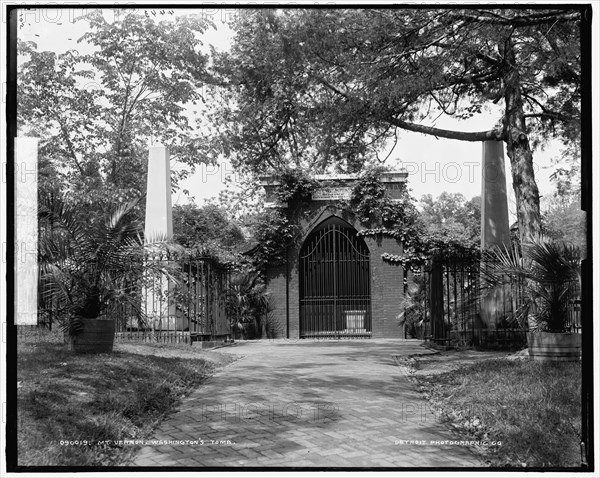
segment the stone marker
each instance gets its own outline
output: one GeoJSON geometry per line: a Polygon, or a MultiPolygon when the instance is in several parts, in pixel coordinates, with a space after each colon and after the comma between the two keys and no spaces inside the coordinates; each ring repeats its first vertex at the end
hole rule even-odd
{"type": "Polygon", "coordinates": [[[38,270],[37,253],[38,231],[38,205],[37,201],[38,187],[37,175],[38,163],[38,139],[30,137],[15,137],[15,208],[14,212],[15,224],[15,317],[14,324],[19,325],[36,325],[38,309],[38,270]]]}
{"type": "MultiPolygon", "coordinates": [[[[168,150],[165,146],[151,146],[149,152],[146,203],[145,226],[145,240],[146,244],[163,241],[170,241],[173,237],[170,166],[170,158],[168,150]]],[[[172,297],[173,285],[165,276],[159,275],[150,278],[150,283],[145,292],[145,313],[149,317],[153,330],[182,330],[182,324],[183,318],[177,318],[176,307],[172,297]]],[[[149,248],[149,253],[155,260],[166,259],[166,252],[160,244],[149,248]]]]}
{"type": "MultiPolygon", "coordinates": [[[[508,212],[507,189],[503,142],[497,141],[483,141],[481,213],[481,251],[497,246],[510,248],[511,246],[508,212]]],[[[503,302],[505,295],[510,292],[501,287],[487,295],[486,300],[481,300],[481,319],[488,328],[494,328],[503,310],[503,302]]]]}
{"type": "Polygon", "coordinates": [[[167,148],[163,146],[151,146],[149,150],[146,205],[145,228],[145,242],[148,243],[157,240],[171,240],[173,235],[171,193],[170,162],[169,153],[167,148]]]}
{"type": "Polygon", "coordinates": [[[481,204],[481,246],[482,250],[495,246],[510,246],[510,234],[508,213],[507,192],[503,143],[499,141],[484,141],[483,147],[482,187],[481,204]]]}

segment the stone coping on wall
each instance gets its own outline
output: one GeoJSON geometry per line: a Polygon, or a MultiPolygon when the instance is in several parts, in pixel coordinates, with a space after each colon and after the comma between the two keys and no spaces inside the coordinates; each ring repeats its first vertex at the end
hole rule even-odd
{"type": "MultiPolygon", "coordinates": [[[[360,174],[319,174],[312,176],[321,184],[313,196],[313,201],[334,201],[342,199],[349,199],[351,192],[351,184],[360,178],[360,174]]],[[[265,207],[284,207],[288,204],[279,203],[275,196],[275,188],[282,183],[272,176],[261,176],[259,184],[264,188],[266,193],[265,207]]],[[[399,185],[403,185],[407,182],[408,172],[405,168],[394,171],[388,171],[381,173],[381,182],[385,184],[386,188],[389,190],[399,189],[399,185]]]]}
{"type": "MultiPolygon", "coordinates": [[[[360,174],[356,173],[354,174],[318,174],[313,176],[314,179],[320,182],[347,182],[354,181],[360,178],[360,174]]],[[[403,183],[407,181],[408,175],[408,171],[404,169],[393,171],[381,172],[381,182],[388,183],[403,183]]],[[[276,186],[281,184],[274,175],[259,176],[259,184],[262,186],[276,186]]]]}

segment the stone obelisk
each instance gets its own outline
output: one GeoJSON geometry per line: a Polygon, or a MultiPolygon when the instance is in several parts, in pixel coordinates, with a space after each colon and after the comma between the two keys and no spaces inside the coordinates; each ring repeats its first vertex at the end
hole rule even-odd
{"type": "MultiPolygon", "coordinates": [[[[507,189],[503,142],[497,141],[485,141],[483,144],[482,165],[481,225],[481,251],[495,247],[506,248],[511,247],[508,211],[507,189]]],[[[491,292],[481,303],[481,319],[487,328],[494,328],[499,320],[504,309],[503,301],[509,299],[506,294],[511,292],[501,287],[491,292]]]]}
{"type": "Polygon", "coordinates": [[[508,212],[507,189],[503,144],[499,141],[484,141],[483,147],[482,189],[481,206],[481,250],[495,246],[510,247],[510,236],[508,212]]]}
{"type": "MultiPolygon", "coordinates": [[[[149,147],[145,223],[145,240],[148,250],[149,256],[148,260],[157,261],[166,261],[168,257],[165,242],[171,241],[173,236],[171,190],[170,165],[169,151],[166,147],[158,145],[149,147]]],[[[173,284],[165,275],[157,272],[148,272],[147,277],[147,286],[145,290],[145,312],[153,331],[175,331],[182,330],[181,320],[177,318],[176,309],[173,297],[173,284]]]]}
{"type": "Polygon", "coordinates": [[[146,204],[145,227],[145,239],[146,243],[150,243],[158,241],[171,240],[173,235],[171,194],[170,159],[168,149],[163,146],[151,146],[149,150],[146,204]]]}

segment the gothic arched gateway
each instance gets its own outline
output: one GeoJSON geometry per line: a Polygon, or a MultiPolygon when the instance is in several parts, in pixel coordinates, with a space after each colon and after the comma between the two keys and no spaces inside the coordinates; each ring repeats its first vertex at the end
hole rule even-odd
{"type": "Polygon", "coordinates": [[[339,336],[371,336],[371,295],[369,249],[364,241],[352,226],[337,217],[332,217],[317,226],[306,239],[300,251],[298,268],[299,276],[300,337],[339,336]]]}

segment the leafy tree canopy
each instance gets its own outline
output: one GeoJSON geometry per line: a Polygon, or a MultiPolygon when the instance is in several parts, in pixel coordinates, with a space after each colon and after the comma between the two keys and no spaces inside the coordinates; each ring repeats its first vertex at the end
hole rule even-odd
{"type": "Polygon", "coordinates": [[[580,201],[571,202],[559,200],[553,200],[542,212],[542,220],[543,230],[547,237],[556,241],[560,241],[577,247],[581,251],[586,251],[586,235],[585,214],[581,209],[580,201]]]}
{"type": "Polygon", "coordinates": [[[195,16],[177,17],[173,20],[156,22],[135,12],[127,11],[117,20],[110,24],[99,11],[95,11],[82,19],[89,22],[89,30],[79,41],[89,44],[80,52],[74,49],[61,54],[40,50],[35,43],[18,41],[19,66],[18,71],[18,127],[22,133],[40,137],[41,187],[57,187],[70,194],[72,200],[94,210],[102,210],[113,201],[137,197],[144,191],[148,143],[161,143],[169,147],[173,158],[191,167],[207,158],[198,154],[201,142],[185,111],[185,105],[201,101],[202,86],[209,80],[207,73],[208,55],[201,53],[199,36],[210,26],[206,20],[195,16]]]}
{"type": "Polygon", "coordinates": [[[239,226],[227,217],[225,211],[213,204],[208,204],[202,207],[189,204],[173,206],[173,222],[174,242],[188,248],[200,247],[201,248],[233,250],[242,246],[245,242],[244,234],[239,226]]]}
{"type": "Polygon", "coordinates": [[[354,172],[396,134],[397,128],[453,139],[470,141],[503,140],[511,162],[520,234],[526,238],[540,231],[539,194],[533,171],[532,146],[550,137],[559,137],[569,143],[580,135],[580,9],[551,8],[507,9],[346,9],[242,10],[234,27],[238,31],[231,53],[215,56],[215,69],[226,92],[222,105],[214,112],[213,120],[222,127],[223,134],[215,138],[237,166],[253,170],[276,170],[289,163],[321,172],[329,168],[354,172]],[[465,119],[495,104],[504,106],[495,127],[486,131],[468,132],[445,130],[426,124],[442,114],[465,119]]]}
{"type": "Polygon", "coordinates": [[[446,234],[464,242],[471,242],[479,244],[480,240],[481,218],[481,201],[479,195],[468,201],[461,193],[452,193],[442,192],[435,200],[430,193],[421,197],[420,203],[422,211],[420,217],[427,231],[432,234],[446,234]]]}

